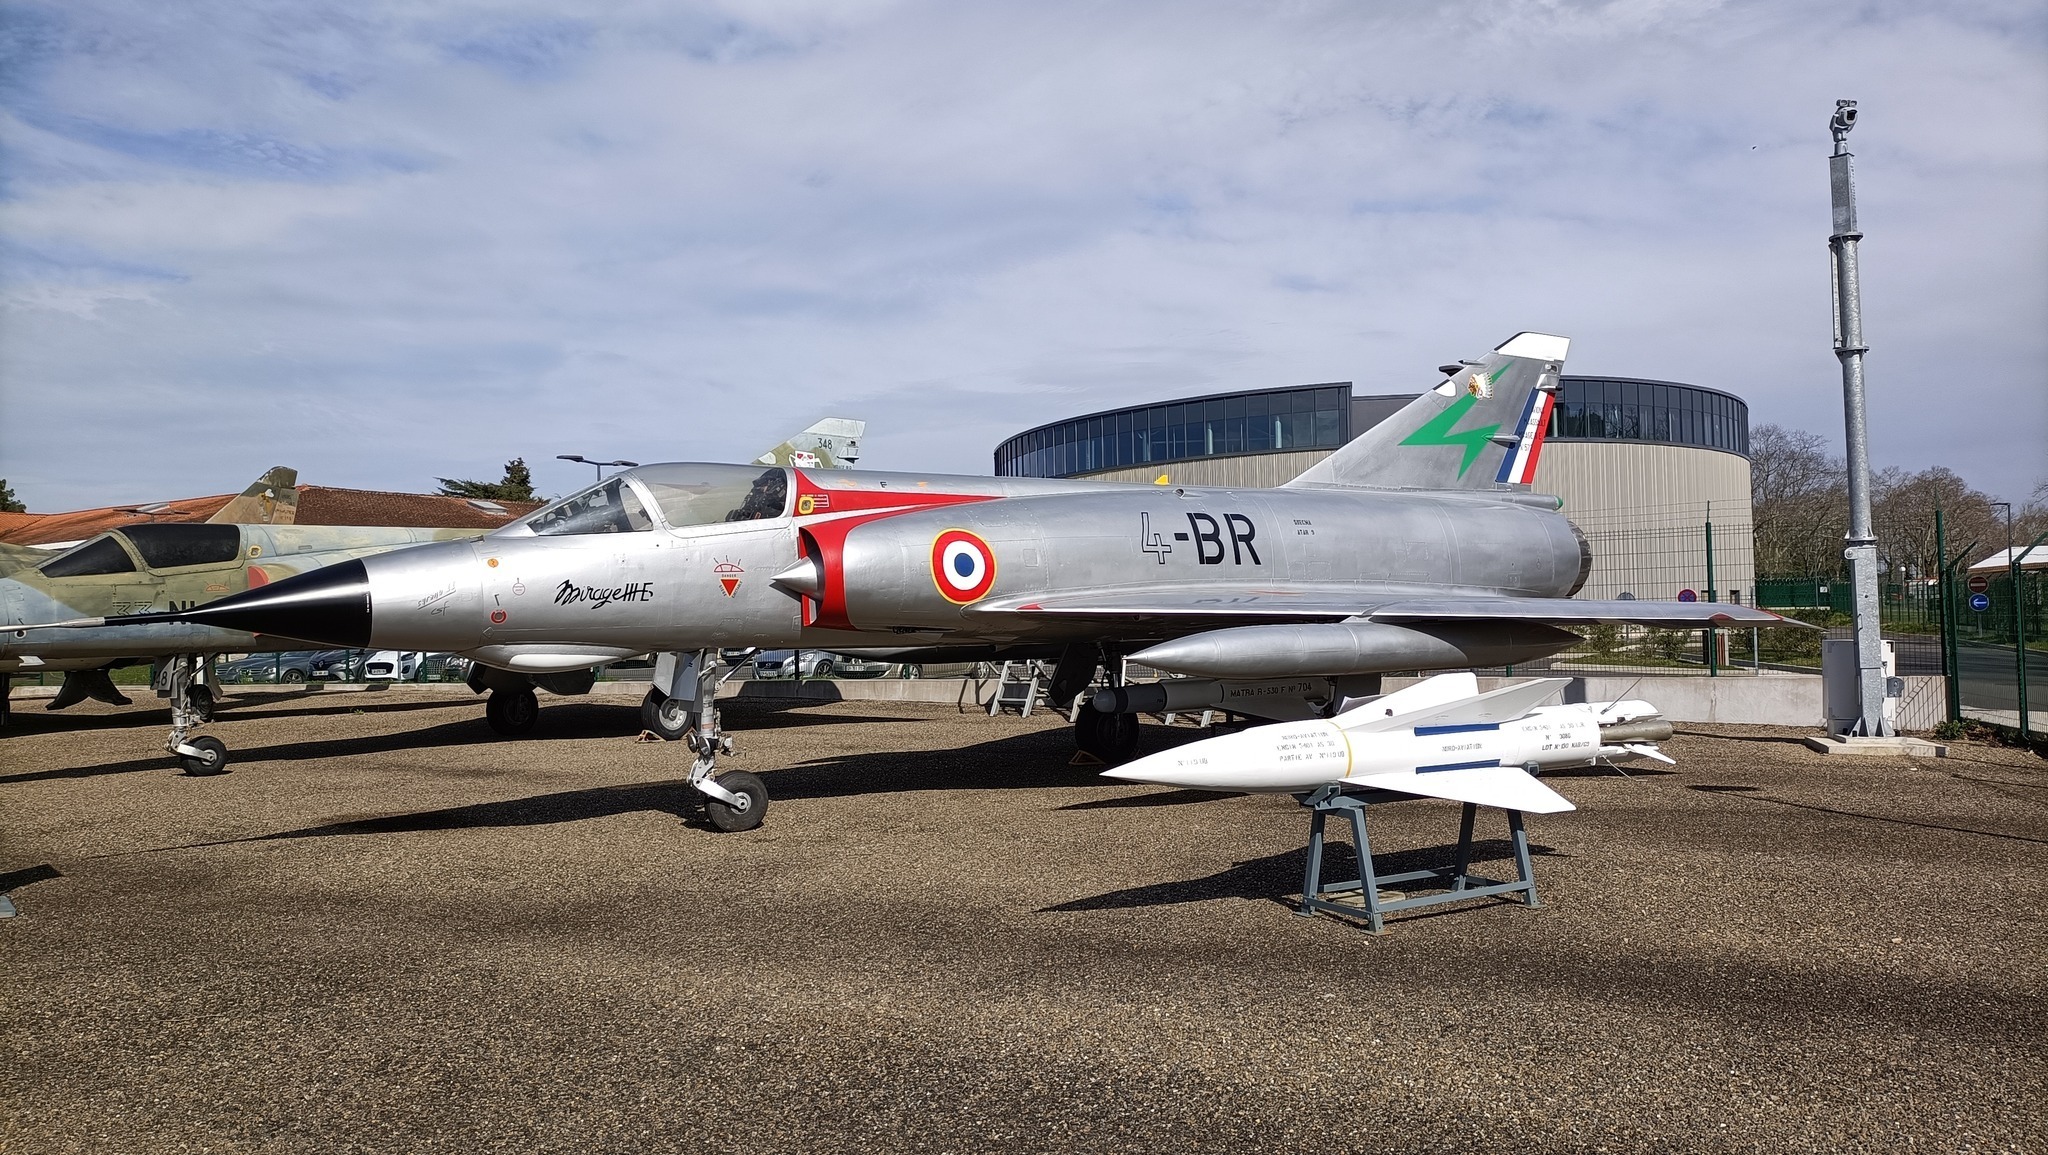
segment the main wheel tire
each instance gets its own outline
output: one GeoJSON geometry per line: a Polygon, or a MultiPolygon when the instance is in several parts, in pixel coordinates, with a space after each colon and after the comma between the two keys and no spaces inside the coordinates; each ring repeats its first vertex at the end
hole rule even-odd
{"type": "Polygon", "coordinates": [[[919,679],[923,676],[921,664],[903,664],[900,670],[901,679],[919,679]]]}
{"type": "Polygon", "coordinates": [[[307,678],[306,672],[292,667],[283,672],[282,679],[285,683],[298,684],[306,682],[307,678]]]}
{"type": "Polygon", "coordinates": [[[834,663],[829,659],[822,659],[817,665],[812,676],[816,678],[827,678],[832,676],[834,669],[834,663]]]}
{"type": "Polygon", "coordinates": [[[487,702],[486,719],[493,730],[502,736],[515,737],[530,733],[536,726],[538,719],[538,703],[534,689],[524,688],[493,691],[487,702]]]}
{"type": "Polygon", "coordinates": [[[740,796],[743,805],[736,806],[711,796],[705,795],[705,812],[708,823],[721,832],[732,833],[752,830],[762,824],[769,801],[765,785],[758,776],[744,771],[731,771],[714,778],[718,785],[740,796]]]}
{"type": "Polygon", "coordinates": [[[672,697],[657,688],[651,687],[642,702],[640,712],[643,729],[669,741],[681,740],[697,724],[693,700],[672,697]]]}
{"type": "Polygon", "coordinates": [[[1114,765],[1129,760],[1136,750],[1140,736],[1140,724],[1137,714],[1105,713],[1084,706],[1075,723],[1076,745],[1083,751],[1107,764],[1114,765]]]}
{"type": "Polygon", "coordinates": [[[210,736],[201,736],[188,739],[185,744],[202,752],[197,756],[180,754],[176,757],[187,776],[211,776],[227,773],[228,756],[226,746],[219,740],[210,736]]]}
{"type": "Polygon", "coordinates": [[[186,691],[187,706],[202,724],[213,721],[215,713],[215,699],[211,690],[203,684],[196,684],[188,687],[186,691]]]}

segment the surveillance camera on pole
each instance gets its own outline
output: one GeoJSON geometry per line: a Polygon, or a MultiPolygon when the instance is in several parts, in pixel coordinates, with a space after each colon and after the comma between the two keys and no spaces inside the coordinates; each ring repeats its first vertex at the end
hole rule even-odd
{"type": "Polygon", "coordinates": [[[1866,351],[1861,328],[1857,245],[1861,238],[1856,219],[1852,159],[1845,142],[1857,119],[1856,101],[1839,99],[1829,125],[1835,146],[1830,162],[1833,227],[1829,241],[1835,307],[1834,347],[1843,371],[1850,522],[1844,553],[1851,577],[1858,694],[1860,716],[1849,734],[1872,738],[1893,736],[1896,730],[1884,715],[1888,678],[1884,672],[1878,594],[1877,552],[1872,523],[1866,405],[1863,360],[1866,351]]]}

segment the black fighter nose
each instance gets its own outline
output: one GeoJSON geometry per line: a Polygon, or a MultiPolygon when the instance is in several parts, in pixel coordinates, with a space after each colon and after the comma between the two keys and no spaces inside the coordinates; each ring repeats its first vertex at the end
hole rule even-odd
{"type": "Polygon", "coordinates": [[[341,647],[367,648],[371,630],[371,604],[369,580],[363,560],[349,560],[300,574],[192,609],[108,619],[108,623],[186,622],[341,647]]]}

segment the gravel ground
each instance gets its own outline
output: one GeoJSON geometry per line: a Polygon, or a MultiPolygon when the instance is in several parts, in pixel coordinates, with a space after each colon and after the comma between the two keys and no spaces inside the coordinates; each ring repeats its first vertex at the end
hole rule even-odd
{"type": "MultiPolygon", "coordinates": [[[[1962,744],[1947,761],[1822,759],[1774,729],[1689,726],[1668,747],[1676,769],[1552,775],[1579,812],[1530,818],[1543,909],[1494,902],[1408,916],[1375,938],[1344,919],[1294,915],[1308,818],[1291,800],[1110,785],[1064,765],[1072,747],[1059,719],[990,719],[930,705],[733,706],[743,768],[763,772],[775,797],[764,829],[724,836],[692,824],[680,746],[636,743],[633,704],[545,699],[539,738],[495,741],[468,695],[398,688],[383,694],[246,697],[210,729],[235,750],[232,775],[188,779],[157,753],[166,714],[155,701],[50,714],[24,702],[0,748],[0,881],[22,913],[0,924],[1,1151],[14,1152],[777,1151],[2046,1151],[2042,915],[2048,848],[2048,763],[2018,751],[1962,744]]],[[[1436,859],[1456,831],[1453,805],[1416,802],[1373,815],[1383,868],[1436,859]]],[[[1504,829],[1483,821],[1483,858],[1506,870],[1504,829]]],[[[1192,735],[1150,726],[1148,747],[1192,735]]]]}

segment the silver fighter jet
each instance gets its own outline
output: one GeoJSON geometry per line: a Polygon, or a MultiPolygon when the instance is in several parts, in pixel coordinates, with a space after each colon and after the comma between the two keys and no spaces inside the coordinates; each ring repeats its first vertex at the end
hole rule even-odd
{"type": "MultiPolygon", "coordinates": [[[[631,469],[477,541],[413,547],[346,562],[187,611],[131,616],[131,622],[191,621],[333,645],[460,652],[489,668],[523,676],[571,671],[640,652],[681,654],[658,663],[651,704],[679,698],[694,715],[692,784],[706,796],[706,817],[721,830],[758,826],[768,799],[762,780],[745,772],[716,773],[716,756],[732,747],[717,725],[715,648],[747,646],[949,654],[956,660],[1007,653],[1058,654],[1053,699],[1069,701],[1104,671],[1114,683],[1124,657],[1193,677],[1159,684],[1184,697],[1208,694],[1242,712],[1276,718],[1323,716],[1375,691],[1382,672],[1501,665],[1557,653],[1579,640],[1565,626],[1612,622],[1689,628],[1786,624],[1774,614],[1729,604],[1573,601],[1591,566],[1590,547],[1553,498],[1527,491],[1568,344],[1564,337],[1522,332],[1478,360],[1445,367],[1445,381],[1279,489],[1221,489],[712,464],[663,464],[631,469]]],[[[1152,686],[1094,699],[1076,723],[1079,745],[1110,762],[1130,756],[1152,686]]]]}

